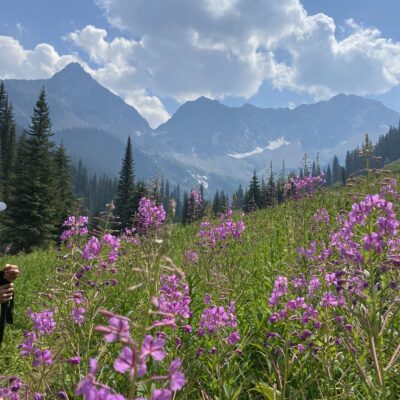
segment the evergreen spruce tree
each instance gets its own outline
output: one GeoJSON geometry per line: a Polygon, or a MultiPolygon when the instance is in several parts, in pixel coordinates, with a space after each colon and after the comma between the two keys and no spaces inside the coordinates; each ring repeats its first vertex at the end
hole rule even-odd
{"type": "Polygon", "coordinates": [[[285,194],[286,176],[285,163],[283,160],[282,166],[277,185],[277,200],[280,205],[285,199],[285,194]]]}
{"type": "Polygon", "coordinates": [[[326,171],[326,184],[327,186],[331,186],[333,182],[332,181],[332,175],[331,168],[330,164],[329,164],[326,171]]]}
{"type": "Polygon", "coordinates": [[[115,213],[119,218],[121,229],[124,229],[132,223],[132,219],[136,210],[134,199],[135,201],[134,163],[130,138],[129,136],[125,150],[125,154],[119,176],[119,180],[115,203],[115,213]]]}
{"type": "Polygon", "coordinates": [[[189,209],[188,205],[189,201],[189,196],[187,191],[184,191],[183,198],[181,216],[181,221],[184,225],[185,224],[187,223],[189,218],[189,209]]]}
{"type": "Polygon", "coordinates": [[[75,202],[75,197],[73,193],[72,186],[72,181],[70,165],[70,161],[66,153],[64,146],[61,144],[57,149],[55,153],[56,180],[57,202],[56,201],[57,218],[60,228],[70,212],[71,212],[75,202]]]}
{"type": "Polygon", "coordinates": [[[50,117],[44,87],[34,108],[29,130],[23,135],[19,143],[12,191],[10,197],[8,214],[6,223],[7,227],[5,241],[12,244],[12,251],[24,249],[28,252],[37,247],[47,247],[55,238],[57,219],[57,213],[56,206],[57,194],[55,174],[54,145],[50,139],[52,135],[50,117]]]}
{"type": "Polygon", "coordinates": [[[8,105],[7,93],[5,87],[3,80],[0,84],[0,196],[2,200],[4,199],[3,194],[4,185],[3,174],[3,168],[4,164],[3,155],[4,151],[3,142],[3,133],[5,129],[5,116],[8,105]]]}
{"type": "Polygon", "coordinates": [[[337,156],[335,155],[333,159],[332,168],[332,182],[333,184],[337,182],[341,181],[341,175],[342,177],[340,164],[337,156]]]}
{"type": "Polygon", "coordinates": [[[220,204],[219,202],[220,198],[219,191],[217,190],[214,196],[212,206],[212,210],[214,214],[214,215],[218,215],[218,214],[220,211],[220,204]]]}
{"type": "Polygon", "coordinates": [[[237,208],[239,209],[243,209],[244,201],[244,192],[241,184],[239,184],[239,187],[236,194],[236,200],[237,208]]]}
{"type": "Polygon", "coordinates": [[[267,185],[266,185],[264,177],[262,177],[261,182],[261,203],[260,207],[263,208],[267,207],[268,197],[267,189],[267,185]]]}
{"type": "Polygon", "coordinates": [[[246,194],[245,205],[245,210],[248,211],[252,211],[256,209],[261,207],[261,192],[259,180],[255,170],[254,171],[253,176],[251,180],[249,188],[246,194]]]}
{"type": "Polygon", "coordinates": [[[275,205],[276,203],[276,185],[273,172],[273,166],[271,161],[270,166],[270,173],[268,181],[266,190],[267,192],[266,202],[266,206],[270,207],[275,205]]]}
{"type": "Polygon", "coordinates": [[[176,218],[175,216],[176,221],[181,221],[182,213],[182,204],[180,186],[179,184],[176,186],[175,195],[174,197],[177,203],[176,208],[176,218]]]}
{"type": "Polygon", "coordinates": [[[3,154],[1,156],[3,163],[2,174],[3,172],[3,192],[4,200],[7,202],[9,198],[11,189],[12,179],[16,158],[16,123],[15,125],[13,110],[12,105],[9,104],[5,114],[4,141],[2,145],[3,154]]]}

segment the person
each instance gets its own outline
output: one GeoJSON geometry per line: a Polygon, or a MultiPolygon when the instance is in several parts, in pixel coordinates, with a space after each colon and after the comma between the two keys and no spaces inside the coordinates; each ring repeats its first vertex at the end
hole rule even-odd
{"type": "MultiPolygon", "coordinates": [[[[13,283],[19,274],[19,269],[17,265],[6,264],[4,268],[0,272],[0,339],[0,346],[3,339],[5,327],[6,323],[10,324],[13,323],[13,311],[14,289],[14,285],[13,283]]],[[[0,211],[4,211],[6,207],[5,203],[0,202],[0,211]]]]}
{"type": "Polygon", "coordinates": [[[13,299],[14,291],[14,287],[13,283],[19,274],[19,268],[15,265],[7,264],[0,273],[0,304],[3,304],[9,302],[13,299]]]}

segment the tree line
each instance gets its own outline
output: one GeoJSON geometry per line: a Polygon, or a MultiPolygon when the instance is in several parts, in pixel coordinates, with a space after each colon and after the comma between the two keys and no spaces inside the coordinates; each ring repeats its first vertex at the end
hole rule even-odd
{"type": "Polygon", "coordinates": [[[13,109],[3,82],[0,85],[0,141],[2,162],[0,164],[1,198],[7,202],[8,210],[1,215],[2,229],[2,243],[11,246],[11,251],[18,251],[24,249],[29,251],[33,248],[47,246],[55,240],[68,211],[73,206],[74,198],[71,186],[71,178],[69,161],[63,146],[56,147],[51,138],[53,134],[44,88],[40,93],[34,108],[29,128],[23,131],[22,135],[17,138],[13,109]]]}

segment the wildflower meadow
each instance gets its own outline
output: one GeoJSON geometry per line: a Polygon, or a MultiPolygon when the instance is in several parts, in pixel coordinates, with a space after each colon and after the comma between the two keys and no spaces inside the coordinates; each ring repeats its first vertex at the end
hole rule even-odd
{"type": "Polygon", "coordinates": [[[7,328],[0,359],[0,399],[170,400],[175,399],[398,399],[400,395],[400,244],[399,199],[396,172],[384,171],[348,181],[347,187],[324,188],[324,177],[293,178],[286,187],[292,198],[280,205],[246,214],[229,209],[216,218],[207,213],[200,219],[195,217],[202,196],[192,191],[194,222],[185,226],[174,224],[172,217],[150,198],[142,198],[132,225],[118,235],[112,224],[112,204],[94,232],[88,229],[88,218],[72,214],[65,222],[59,246],[51,250],[4,257],[2,261],[19,264],[23,273],[16,283],[16,325],[7,328]]]}

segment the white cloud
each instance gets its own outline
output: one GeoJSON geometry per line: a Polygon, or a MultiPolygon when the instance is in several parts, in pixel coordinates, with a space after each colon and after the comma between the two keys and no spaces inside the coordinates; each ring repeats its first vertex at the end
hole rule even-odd
{"type": "MultiPolygon", "coordinates": [[[[363,95],[383,93],[400,82],[400,43],[384,38],[377,29],[363,26],[351,19],[347,20],[339,41],[335,34],[337,28],[333,19],[324,14],[308,15],[299,0],[208,0],[198,1],[176,0],[96,0],[111,24],[121,32],[120,37],[108,38],[107,30],[90,25],[70,33],[65,37],[84,59],[89,58],[91,67],[85,66],[97,80],[132,105],[155,126],[170,117],[159,99],[164,96],[183,101],[203,96],[218,98],[229,96],[248,98],[256,94],[264,81],[268,79],[277,89],[288,89],[311,94],[316,100],[329,97],[340,92],[363,95]],[[280,62],[280,54],[285,54],[285,59],[280,62]]],[[[24,49],[18,41],[10,37],[0,36],[0,78],[47,78],[70,62],[80,58],[77,54],[60,55],[52,45],[41,43],[32,50],[24,49]]]]}
{"type": "Polygon", "coordinates": [[[138,79],[132,79],[135,70],[130,57],[132,49],[136,44],[123,38],[117,38],[110,43],[105,40],[107,34],[105,30],[96,28],[92,26],[88,26],[81,31],[72,33],[68,36],[85,51],[93,61],[99,64],[98,68],[91,68],[76,55],[60,55],[53,46],[45,43],[38,44],[33,50],[26,50],[16,39],[6,36],[0,36],[0,79],[38,79],[49,78],[59,71],[71,62],[77,61],[84,65],[86,70],[103,85],[122,97],[129,104],[135,107],[151,126],[155,127],[168,119],[169,115],[158,98],[147,93],[145,89],[138,85],[138,79]]]}
{"type": "Polygon", "coordinates": [[[8,36],[0,36],[0,78],[7,79],[15,78],[22,79],[29,79],[48,78],[71,62],[76,61],[77,57],[73,55],[59,55],[52,45],[43,43],[39,44],[32,50],[25,50],[16,39],[8,36]]]}
{"type": "Polygon", "coordinates": [[[380,32],[372,28],[365,28],[351,19],[346,22],[349,31],[344,39],[339,41],[335,35],[336,26],[332,18],[323,14],[308,15],[299,0],[207,0],[200,2],[191,2],[183,0],[171,0],[167,2],[156,0],[97,0],[112,25],[136,39],[135,58],[136,78],[154,93],[174,97],[180,100],[192,99],[200,95],[219,98],[229,95],[250,97],[256,93],[264,80],[270,80],[276,88],[287,88],[312,94],[316,99],[328,97],[340,92],[364,95],[382,93],[400,82],[400,44],[381,37],[380,32]],[[287,64],[278,62],[275,55],[280,49],[290,53],[291,59],[287,64]]]}

